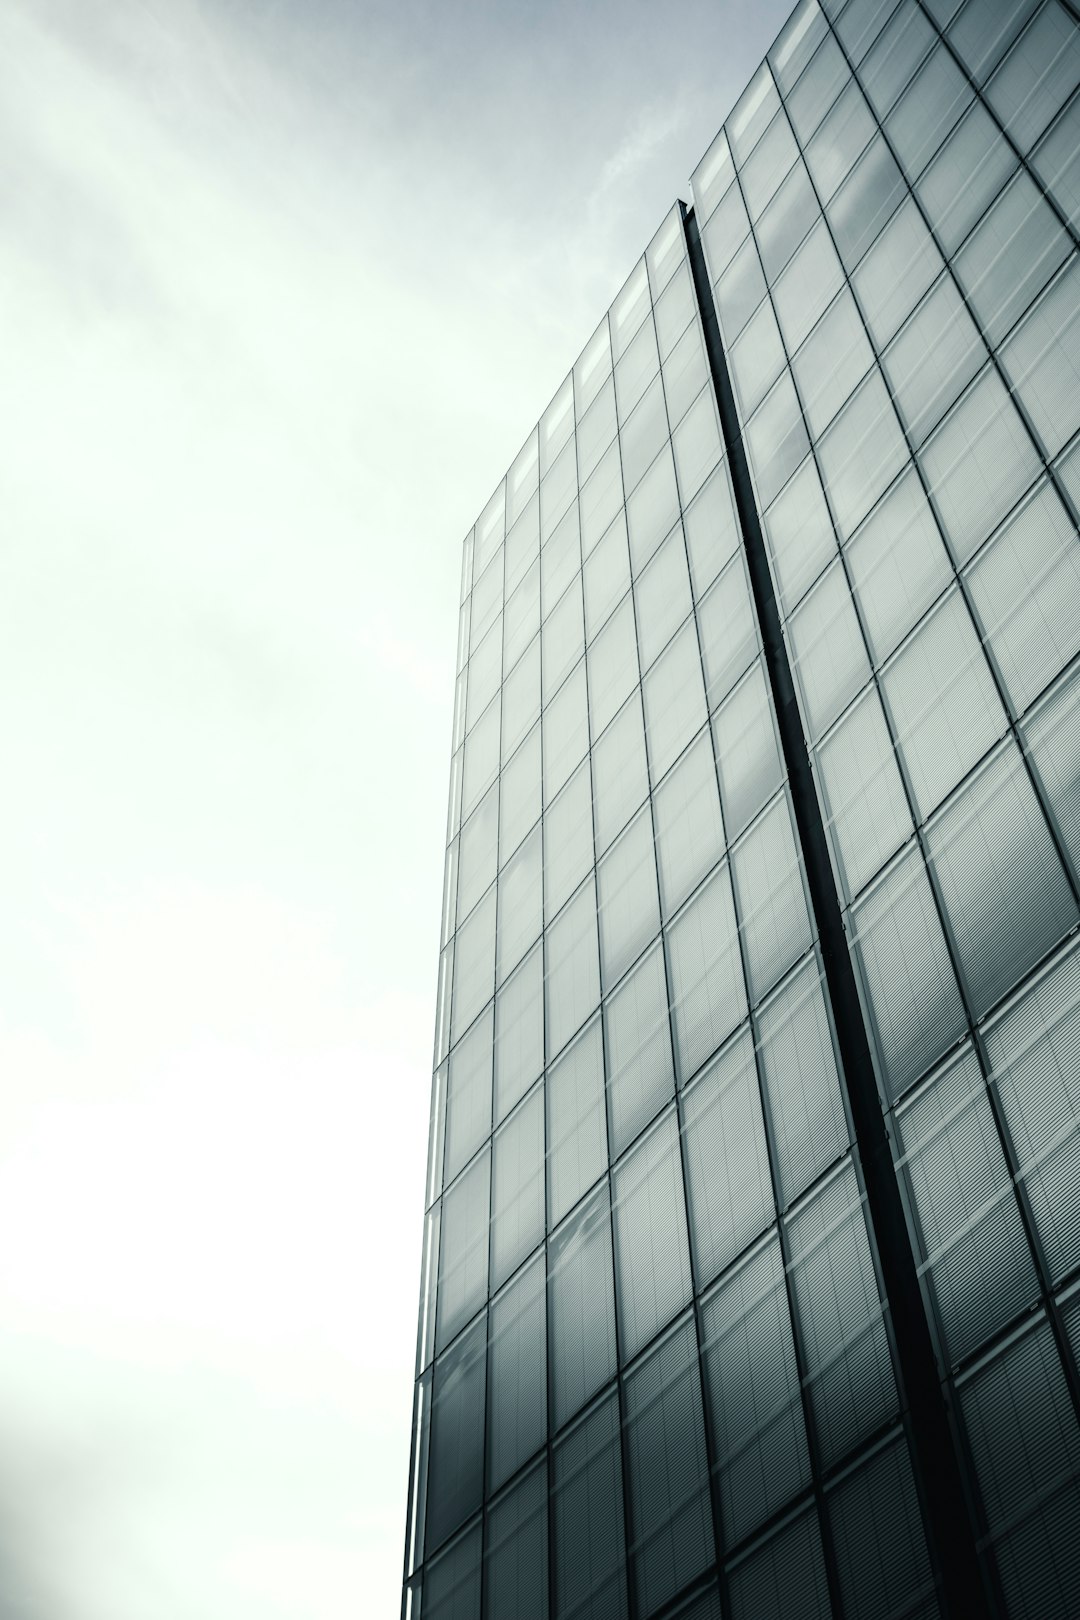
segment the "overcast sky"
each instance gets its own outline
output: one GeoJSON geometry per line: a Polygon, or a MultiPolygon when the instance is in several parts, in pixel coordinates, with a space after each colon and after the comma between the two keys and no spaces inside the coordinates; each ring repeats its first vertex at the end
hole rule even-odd
{"type": "Polygon", "coordinates": [[[0,1096],[0,1620],[332,1620],[397,1613],[402,1552],[460,541],[779,28],[787,1],[260,0],[0,0],[0,1096]]]}

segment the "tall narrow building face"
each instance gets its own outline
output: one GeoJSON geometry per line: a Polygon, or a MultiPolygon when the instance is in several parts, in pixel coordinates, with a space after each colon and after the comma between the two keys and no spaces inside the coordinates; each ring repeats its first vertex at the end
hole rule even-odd
{"type": "Polygon", "coordinates": [[[1080,303],[1080,25],[1067,0],[802,0],[693,177],[692,207],[674,206],[465,540],[403,1611],[408,1620],[644,1620],[650,1617],[1069,1620],[1080,1612],[1080,303]]]}

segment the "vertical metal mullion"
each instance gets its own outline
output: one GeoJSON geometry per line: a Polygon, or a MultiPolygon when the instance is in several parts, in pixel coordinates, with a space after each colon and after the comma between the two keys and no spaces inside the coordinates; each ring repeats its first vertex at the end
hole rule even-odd
{"type": "Polygon", "coordinates": [[[896,1338],[898,1370],[912,1421],[912,1462],[923,1491],[925,1529],[932,1562],[936,1563],[945,1612],[956,1620],[988,1620],[989,1611],[971,1523],[966,1510],[963,1477],[951,1437],[948,1416],[874,1076],[874,1070],[795,692],[732,388],[723,351],[696,220],[691,212],[684,215],[694,283],[705,329],[706,346],[731,472],[744,546],[810,894],[835,1023],[859,1160],[896,1338]]]}

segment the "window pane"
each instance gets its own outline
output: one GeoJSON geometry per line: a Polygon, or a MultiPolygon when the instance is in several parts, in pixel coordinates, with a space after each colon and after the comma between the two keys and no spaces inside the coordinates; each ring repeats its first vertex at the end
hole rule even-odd
{"type": "Polygon", "coordinates": [[[659,945],[642,960],[605,1007],[612,1157],[617,1156],[628,1146],[674,1093],[674,1083],[663,953],[659,945]]]}
{"type": "Polygon", "coordinates": [[[922,65],[888,118],[886,130],[909,178],[913,179],[919,175],[973,97],[969,84],[943,45],[939,44],[922,65]]]}
{"type": "Polygon", "coordinates": [[[585,665],[583,660],[544,710],[543,721],[544,796],[546,803],[551,801],[569,778],[574,768],[585,755],[588,745],[588,724],[585,665]]]}
{"type": "Polygon", "coordinates": [[[498,898],[497,968],[500,983],[506,977],[541,933],[543,922],[543,873],[541,828],[537,826],[504,868],[499,879],[498,898]]]}
{"type": "Polygon", "coordinates": [[[692,604],[688,566],[681,528],[676,527],[637,580],[635,591],[637,610],[637,634],[642,666],[647,669],[689,614],[692,604]]]}
{"type": "Polygon", "coordinates": [[[1072,521],[1052,487],[1045,482],[1000,536],[981,555],[968,575],[973,601],[1016,712],[1021,714],[1080,648],[1080,548],[1072,521]]]}
{"type": "Polygon", "coordinates": [[[707,718],[700,653],[694,623],[690,622],[684,626],[644,678],[643,689],[649,757],[653,781],[657,783],[707,718]]]}
{"type": "Polygon", "coordinates": [[[846,551],[848,567],[859,602],[861,617],[876,664],[883,662],[952,579],[952,570],[939,530],[915,469],[908,468],[856,534],[846,551]]]}
{"type": "Polygon", "coordinates": [[[591,713],[591,731],[594,738],[602,732],[638,683],[637,644],[633,601],[627,596],[589,647],[588,662],[589,702],[591,713]]]}
{"type": "Polygon", "coordinates": [[[730,264],[717,281],[713,292],[725,339],[728,344],[733,342],[765,294],[765,282],[755,243],[749,238],[734,256],[730,264]]]}
{"type": "Polygon", "coordinates": [[[751,465],[754,471],[760,504],[763,508],[770,503],[806,454],[809,444],[805,426],[790,375],[784,373],[746,427],[745,437],[751,465]]]}
{"type": "MultiPolygon", "coordinates": [[[[832,1497],[839,1578],[846,1611],[857,1615],[887,1614],[894,1605],[897,1592],[932,1594],[934,1581],[925,1543],[920,1509],[905,1438],[900,1438],[886,1449],[877,1451],[841,1483],[832,1497]]],[[[938,1612],[933,1598],[918,1610],[909,1605],[909,1613],[930,1617],[938,1612]]]]}
{"type": "Polygon", "coordinates": [[[645,740],[640,695],[635,692],[593,748],[592,756],[597,854],[603,853],[648,795],[648,779],[645,751],[645,740]]]}
{"type": "Polygon", "coordinates": [[[848,1164],[798,1209],[788,1222],[792,1284],[799,1315],[811,1406],[824,1461],[833,1463],[896,1411],[897,1395],[860,1197],[854,1172],[848,1164]]]}
{"type": "Polygon", "coordinates": [[[852,80],[847,85],[816,133],[806,146],[806,161],[820,197],[826,202],[833,195],[875,133],[874,120],[858,85],[852,80]]]}
{"type": "Polygon", "coordinates": [[[522,1620],[548,1620],[547,1548],[547,1509],[548,1493],[546,1464],[542,1463],[523,1478],[488,1511],[484,1579],[487,1609],[490,1614],[512,1614],[522,1620]]]}
{"type": "Polygon", "coordinates": [[[966,1021],[937,911],[920,853],[911,849],[857,908],[855,915],[859,957],[886,1092],[893,1100],[938,1059],[965,1030],[966,1021]]]}
{"type": "Polygon", "coordinates": [[[444,1195],[441,1239],[436,1346],[439,1350],[453,1338],[483,1304],[487,1292],[490,1167],[490,1153],[486,1148],[444,1195]]]}
{"type": "Polygon", "coordinates": [[[712,387],[703,388],[696,400],[689,408],[672,434],[672,444],[681,498],[685,504],[694,496],[721,456],[722,452],[717,414],[712,387]]]}
{"type": "Polygon", "coordinates": [[[1039,1286],[978,1061],[970,1047],[919,1091],[898,1117],[900,1144],[906,1159],[905,1172],[913,1200],[921,1263],[925,1263],[949,1361],[956,1362],[975,1350],[1037,1296],[1039,1286]]]}
{"type": "Polygon", "coordinates": [[[536,637],[513,671],[503,682],[502,727],[502,757],[505,762],[512,756],[520,742],[539,718],[541,703],[541,638],[536,637]]]}
{"type": "Polygon", "coordinates": [[[477,808],[463,826],[459,842],[458,894],[458,917],[463,920],[469,915],[480,896],[485,893],[495,876],[499,817],[499,791],[497,783],[484,797],[477,808]]]}
{"type": "Polygon", "coordinates": [[[906,188],[898,167],[881,137],[876,137],[826,209],[841,259],[849,271],[855,266],[905,195],[906,188]]]}
{"type": "Polygon", "coordinates": [[[760,658],[717,712],[713,723],[726,829],[729,841],[735,838],[779,786],[783,776],[763,666],[760,658]]]}
{"type": "Polygon", "coordinates": [[[602,1174],[608,1162],[604,1093],[603,1051],[599,1019],[590,1025],[548,1072],[546,1081],[548,1118],[548,1198],[551,1225],[557,1224],[602,1174]]]}
{"type": "Polygon", "coordinates": [[[956,257],[955,268],[991,345],[999,343],[1068,255],[1072,245],[1029,175],[1021,169],[999,197],[956,257]]]}
{"type": "Polygon", "coordinates": [[[487,1321],[483,1319],[436,1363],[434,1375],[427,1519],[427,1547],[436,1548],[480,1505],[483,1485],[483,1444],[487,1321]]]}
{"type": "Polygon", "coordinates": [[[806,341],[792,364],[812,436],[819,437],[872,364],[873,357],[860,316],[850,292],[844,288],[806,341]]]}
{"type": "MultiPolygon", "coordinates": [[[[801,1491],[810,1481],[810,1468],[780,1246],[775,1235],[740,1266],[702,1306],[701,1321],[705,1344],[704,1361],[725,1534],[728,1543],[737,1543],[801,1491]]],[[[776,1610],[777,1620],[791,1612],[786,1605],[776,1610]]],[[[757,1620],[756,1606],[747,1612],[757,1620]]]]}
{"type": "Polygon", "coordinates": [[[885,864],[914,829],[880,701],[875,689],[865,692],[821,747],[818,756],[834,846],[841,863],[848,898],[853,898],[885,864]]]}
{"type": "Polygon", "coordinates": [[[606,989],[616,983],[649,942],[658,934],[660,925],[659,903],[650,810],[646,806],[599,863],[597,873],[602,978],[606,989]]]}
{"type": "Polygon", "coordinates": [[[669,930],[668,942],[672,1003],[680,1084],[685,1082],[745,1017],[747,1009],[729,875],[726,865],[712,877],[669,930]]]}
{"type": "Polygon", "coordinates": [[[943,261],[913,202],[909,199],[903,204],[869,251],[852,278],[871,333],[879,350],[883,349],[942,269],[943,261]]]}
{"type": "Polygon", "coordinates": [[[748,418],[758,406],[786,365],[784,350],[771,301],[764,300],[731,349],[729,357],[731,378],[736,391],[742,419],[748,418]]]}
{"type": "Polygon", "coordinates": [[[879,371],[873,371],[833,423],[819,445],[819,457],[824,480],[842,535],[850,535],[899,471],[909,455],[886,388],[879,371]]]}
{"type": "Polygon", "coordinates": [[[568,1420],[614,1373],[616,1364],[611,1232],[607,1188],[602,1186],[553,1236],[549,1243],[553,1419],[556,1427],[568,1420]]]}
{"type": "Polygon", "coordinates": [[[917,191],[945,253],[953,253],[975,224],[981,219],[1015,166],[1015,156],[981,102],[975,102],[968,110],[920,181],[917,191]]]}
{"type": "Polygon", "coordinates": [[[615,366],[614,380],[620,421],[625,421],[645,392],[649,384],[658,373],[660,362],[654,323],[651,316],[645,319],[615,366]]]}
{"type": "Polygon", "coordinates": [[[490,1133],[492,1120],[493,1007],[489,1007],[453,1049],[450,1056],[446,1111],[444,1169],[446,1181],[452,1180],[490,1133]]]}
{"type": "Polygon", "coordinates": [[[543,944],[539,943],[498,993],[495,1004],[495,1114],[497,1124],[524,1094],[543,1069],[543,944]]]}
{"type": "Polygon", "coordinates": [[[724,565],[739,548],[739,534],[727,467],[721,464],[686,511],[684,529],[692,583],[695,597],[699,599],[724,565]]]}
{"type": "Polygon", "coordinates": [[[579,425],[577,439],[578,480],[582,486],[586,484],[616,437],[617,422],[614,379],[609,377],[603,386],[579,425]]]}
{"type": "Polygon", "coordinates": [[[614,1394],[564,1439],[554,1452],[554,1555],[556,1615],[562,1620],[587,1615],[594,1620],[623,1620],[627,1613],[625,1583],[625,1541],[618,1405],[614,1394]]]}
{"type": "Polygon", "coordinates": [[[654,797],[657,861],[663,914],[670,917],[718,861],[725,845],[713,753],[709,735],[704,731],[666,778],[654,797]]]}
{"type": "Polygon", "coordinates": [[[830,567],[800,605],[788,623],[809,735],[820,736],[862,687],[871,671],[845,570],[839,560],[830,567]]]}
{"type": "Polygon", "coordinates": [[[494,993],[495,943],[495,888],[493,884],[485,897],[458,931],[456,940],[451,1041],[457,1041],[494,993]]]}
{"type": "Polygon", "coordinates": [[[1002,734],[1007,724],[978,637],[959,591],[953,590],[884,672],[883,687],[919,814],[925,819],[1002,734]]]}
{"type": "Polygon", "coordinates": [[[848,1144],[848,1132],[832,1040],[822,990],[821,971],[816,958],[812,956],[760,1011],[757,1018],[762,1066],[769,1105],[780,1195],[785,1208],[831,1164],[839,1158],[848,1144]]]}
{"type": "Polygon", "coordinates": [[[590,878],[561,912],[548,930],[547,1017],[547,1049],[549,1056],[556,1055],[599,1003],[600,996],[595,882],[590,878]]]}
{"type": "Polygon", "coordinates": [[[625,1383],[627,1468],[629,1477],[634,1575],[640,1615],[650,1615],[712,1562],[715,1555],[696,1336],[692,1320],[683,1323],[628,1376],[625,1383]]]}
{"type": "Polygon", "coordinates": [[[759,999],[779,978],[785,969],[807,949],[812,939],[801,877],[801,866],[796,849],[786,797],[780,795],[733,852],[732,864],[739,904],[745,958],[753,1000],[759,999]]]}
{"type": "Polygon", "coordinates": [[[775,116],[740,170],[742,186],[751,218],[756,221],[777,190],[781,181],[798,158],[798,150],[786,116],[781,109],[775,116]]]}
{"type": "Polygon", "coordinates": [[[772,289],[776,314],[790,354],[795,351],[843,284],[843,273],[826,225],[822,221],[814,227],[772,289]]]}
{"type": "Polygon", "coordinates": [[[579,506],[580,516],[582,555],[586,557],[614,519],[623,503],[623,493],[619,445],[616,441],[610,446],[581,490],[579,506]]]}
{"type": "Polygon", "coordinates": [[[843,85],[849,80],[849,70],[840,50],[830,33],[824,40],[797,84],[791,90],[786,103],[789,115],[800,140],[805,144],[832,104],[843,85]]]}
{"type": "Polygon", "coordinates": [[[430,1620],[479,1620],[481,1595],[481,1529],[478,1523],[427,1567],[423,1585],[423,1613],[430,1620]]]}
{"type": "Polygon", "coordinates": [[[632,568],[635,574],[641,570],[658,545],[678,520],[680,509],[673,456],[669,448],[664,448],[627,501],[626,513],[630,544],[632,568]]]}
{"type": "Polygon", "coordinates": [[[562,597],[580,567],[580,544],[576,504],[564,516],[544,546],[541,556],[542,615],[545,619],[562,597]]]}
{"type": "Polygon", "coordinates": [[[745,1032],[684,1093],[683,1105],[686,1160],[695,1280],[698,1288],[712,1281],[776,1218],[752,1040],[745,1032]]]}
{"type": "Polygon", "coordinates": [[[817,200],[805,169],[800,162],[791,170],[757,223],[756,234],[763,266],[770,283],[775,279],[812,226],[820,216],[817,200]]]}
{"type": "Polygon", "coordinates": [[[496,1290],[535,1247],[544,1235],[544,1106],[543,1087],[537,1087],[495,1135],[493,1142],[492,1181],[491,1289],[496,1290]]]}
{"type": "Polygon", "coordinates": [[[548,809],[544,819],[545,869],[545,910],[549,921],[558,912],[593,864],[592,804],[589,763],[586,759],[573,775],[570,781],[548,809]]]}
{"type": "Polygon", "coordinates": [[[1080,270],[1075,257],[1065,272],[1053,284],[1003,349],[1002,359],[1048,455],[1055,455],[1080,425],[1080,270]]]}
{"type": "Polygon", "coordinates": [[[714,708],[755,658],[758,651],[757,628],[742,556],[733,558],[713,588],[698,606],[698,627],[706,680],[708,705],[714,708]]]}
{"type": "Polygon", "coordinates": [[[733,1620],[832,1620],[835,1611],[830,1601],[820,1532],[816,1510],[812,1507],[800,1516],[783,1522],[780,1529],[730,1571],[729,1584],[733,1620]]]}
{"type": "Polygon", "coordinates": [[[1000,752],[928,832],[928,843],[969,996],[977,1016],[985,1012],[1077,921],[1077,908],[1015,744],[1000,752]]]}
{"type": "Polygon", "coordinates": [[[491,1307],[487,1438],[488,1450],[488,1490],[494,1490],[543,1444],[547,1429],[546,1392],[546,1310],[545,1260],[541,1253],[491,1307]]]}
{"type": "Polygon", "coordinates": [[[619,1281],[617,1299],[620,1327],[620,1353],[625,1361],[631,1359],[691,1298],[691,1280],[677,1119],[672,1111],[639,1144],[613,1173],[615,1249],[619,1281]]]}
{"type": "Polygon", "coordinates": [[[765,525],[781,600],[788,614],[836,553],[836,539],[814,460],[809,456],[765,514],[765,525]]]}
{"type": "Polygon", "coordinates": [[[920,444],[975,375],[986,358],[986,349],[950,277],[944,274],[897,337],[884,356],[884,367],[913,444],[920,444]]]}
{"type": "Polygon", "coordinates": [[[1076,26],[1063,6],[1051,0],[1033,20],[989,82],[985,94],[1020,150],[1027,153],[1075,88],[1080,74],[1080,40],[1076,26]]]}
{"type": "Polygon", "coordinates": [[[625,518],[613,524],[591,554],[584,567],[583,574],[585,618],[587,636],[592,639],[605,621],[612,609],[630,587],[630,571],[628,541],[625,518]]]}

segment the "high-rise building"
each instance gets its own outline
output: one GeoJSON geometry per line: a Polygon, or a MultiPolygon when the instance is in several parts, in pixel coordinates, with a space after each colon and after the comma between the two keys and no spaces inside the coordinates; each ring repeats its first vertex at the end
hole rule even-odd
{"type": "Polygon", "coordinates": [[[1080,1614],[1080,720],[1080,27],[1065,0],[802,0],[692,178],[693,208],[673,207],[465,540],[403,1615],[413,1620],[642,1620],[652,1617],[1067,1620],[1080,1614]]]}

